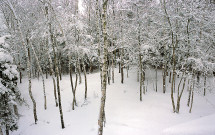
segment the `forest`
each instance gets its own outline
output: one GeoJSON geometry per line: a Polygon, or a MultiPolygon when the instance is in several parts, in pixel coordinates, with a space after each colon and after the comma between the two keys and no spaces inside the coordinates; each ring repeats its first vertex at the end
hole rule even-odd
{"type": "Polygon", "coordinates": [[[0,0],[0,135],[110,135],[215,135],[215,0],[0,0]]]}

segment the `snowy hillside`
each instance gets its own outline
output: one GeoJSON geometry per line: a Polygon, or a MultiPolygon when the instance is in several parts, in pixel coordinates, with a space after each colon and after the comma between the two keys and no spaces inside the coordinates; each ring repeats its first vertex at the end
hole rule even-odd
{"type": "MultiPolygon", "coordinates": [[[[154,90],[153,85],[154,71],[147,70],[146,79],[146,83],[148,79],[147,93],[143,97],[143,101],[139,102],[139,84],[136,80],[136,69],[129,70],[129,78],[125,78],[125,84],[120,84],[120,74],[116,73],[115,83],[107,86],[107,103],[105,108],[106,112],[106,122],[104,130],[104,135],[157,135],[165,133],[164,135],[193,135],[199,131],[206,133],[212,133],[207,135],[215,134],[214,118],[215,108],[211,103],[215,103],[215,96],[205,97],[201,96],[197,93],[195,93],[192,113],[189,113],[189,108],[186,106],[188,94],[187,90],[182,97],[182,99],[180,114],[172,113],[172,109],[170,95],[170,91],[167,91],[167,95],[162,93],[162,81],[159,79],[158,88],[159,88],[157,94],[154,90]]],[[[62,104],[65,122],[65,129],[61,129],[59,111],[57,107],[55,107],[53,90],[51,77],[46,81],[47,97],[47,110],[43,109],[42,83],[36,79],[33,80],[33,88],[32,90],[37,102],[38,124],[34,124],[32,109],[32,105],[27,91],[28,84],[26,79],[23,84],[19,84],[19,88],[21,91],[29,106],[22,106],[18,109],[21,116],[19,122],[19,129],[11,134],[14,135],[91,135],[95,135],[98,131],[98,119],[100,103],[100,83],[99,73],[95,73],[91,74],[88,74],[88,96],[87,101],[84,101],[84,83],[77,86],[77,98],[78,106],[72,111],[72,98],[73,100],[69,77],[68,75],[63,76],[60,86],[62,94],[62,104]]],[[[158,73],[158,78],[161,78],[161,72],[158,73]]],[[[171,87],[169,82],[167,87],[171,87]]]]}

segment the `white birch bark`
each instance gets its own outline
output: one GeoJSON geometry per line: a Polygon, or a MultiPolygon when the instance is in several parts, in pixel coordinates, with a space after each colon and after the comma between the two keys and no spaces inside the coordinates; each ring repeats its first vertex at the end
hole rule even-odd
{"type": "Polygon", "coordinates": [[[98,123],[99,127],[98,131],[98,135],[102,135],[103,134],[103,130],[105,119],[105,108],[106,94],[107,78],[107,69],[108,71],[107,62],[108,49],[107,32],[107,25],[106,27],[107,21],[106,23],[107,16],[106,18],[107,12],[106,14],[107,10],[107,6],[108,0],[103,0],[103,12],[102,16],[103,26],[103,30],[104,46],[104,51],[103,49],[104,53],[102,70],[102,89],[101,93],[102,91],[101,103],[99,117],[98,123]]]}
{"type": "Polygon", "coordinates": [[[32,44],[30,42],[30,46],[32,50],[36,60],[37,65],[39,69],[39,71],[41,75],[43,84],[43,88],[44,100],[44,108],[46,111],[47,107],[47,102],[46,97],[45,84],[44,77],[40,64],[37,56],[34,48],[32,44]]]}
{"type": "Polygon", "coordinates": [[[27,58],[27,70],[26,68],[27,72],[29,85],[29,95],[33,104],[33,111],[35,123],[36,124],[38,120],[37,118],[36,103],[36,102],[33,96],[31,88],[31,66],[29,57],[28,53],[27,44],[25,41],[22,30],[21,31],[21,26],[20,21],[19,21],[17,16],[16,13],[15,9],[14,9],[12,4],[11,4],[9,0],[6,0],[5,2],[11,10],[11,11],[14,16],[15,20],[17,21],[17,25],[19,33],[21,38],[21,42],[23,46],[26,58],[27,58]]]}

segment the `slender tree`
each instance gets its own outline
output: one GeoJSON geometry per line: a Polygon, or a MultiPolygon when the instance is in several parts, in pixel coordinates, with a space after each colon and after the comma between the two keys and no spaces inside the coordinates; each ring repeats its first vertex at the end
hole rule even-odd
{"type": "Polygon", "coordinates": [[[107,10],[108,0],[103,0],[103,6],[102,4],[103,10],[102,16],[103,28],[103,33],[104,45],[103,52],[104,56],[103,59],[102,76],[102,88],[101,93],[102,91],[101,103],[99,117],[98,123],[99,127],[98,131],[98,135],[102,135],[103,134],[103,130],[105,119],[105,108],[106,94],[107,78],[107,65],[108,59],[107,60],[108,50],[107,31],[107,21],[106,23],[107,17],[107,10]]]}
{"type": "Polygon", "coordinates": [[[8,7],[10,9],[12,14],[13,14],[14,18],[17,22],[17,25],[20,36],[24,50],[26,58],[28,59],[26,59],[27,63],[26,61],[27,65],[27,67],[26,71],[27,69],[28,81],[29,85],[28,89],[29,91],[29,95],[33,104],[33,111],[35,123],[36,125],[38,120],[37,115],[36,102],[33,96],[31,88],[31,67],[30,56],[30,52],[28,50],[28,46],[24,38],[24,37],[21,27],[20,21],[17,16],[16,12],[13,6],[9,0],[5,0],[7,1],[3,1],[8,7]]]}

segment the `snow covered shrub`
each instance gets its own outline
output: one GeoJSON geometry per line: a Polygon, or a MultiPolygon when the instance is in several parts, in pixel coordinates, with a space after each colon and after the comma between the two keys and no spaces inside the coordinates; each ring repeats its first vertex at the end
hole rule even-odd
{"type": "Polygon", "coordinates": [[[4,37],[0,37],[0,125],[1,129],[5,129],[6,130],[6,134],[9,134],[9,130],[12,130],[10,131],[17,129],[17,121],[18,119],[16,106],[18,101],[20,101],[20,95],[18,91],[17,90],[17,83],[18,75],[17,68],[14,64],[13,66],[13,59],[9,52],[8,53],[9,46],[5,41],[6,38],[8,38],[8,36],[2,36],[4,37]]]}

